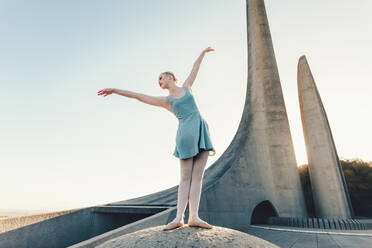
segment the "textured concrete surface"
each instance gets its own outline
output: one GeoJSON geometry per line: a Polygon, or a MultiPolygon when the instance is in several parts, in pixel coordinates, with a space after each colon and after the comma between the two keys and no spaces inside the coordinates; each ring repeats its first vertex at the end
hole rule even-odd
{"type": "Polygon", "coordinates": [[[222,247],[227,248],[242,247],[251,248],[249,247],[272,248],[279,248],[279,247],[263,239],[238,231],[222,227],[215,226],[211,229],[205,229],[197,227],[191,227],[185,226],[175,229],[167,231],[163,231],[164,226],[158,226],[141,230],[115,238],[96,247],[99,248],[108,248],[131,247],[135,248],[152,247],[156,248],[183,247],[198,247],[202,248],[207,247],[216,247],[214,248],[222,247]]]}
{"type": "Polygon", "coordinates": [[[353,218],[353,211],[350,198],[345,180],[334,142],[327,116],[312,74],[305,56],[303,56],[299,59],[298,68],[298,92],[303,130],[306,146],[308,160],[309,170],[316,215],[322,218],[353,218]]]}

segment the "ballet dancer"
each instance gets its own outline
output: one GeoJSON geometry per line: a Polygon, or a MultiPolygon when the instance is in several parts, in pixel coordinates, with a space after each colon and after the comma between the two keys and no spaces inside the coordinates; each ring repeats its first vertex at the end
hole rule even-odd
{"type": "Polygon", "coordinates": [[[196,226],[209,229],[214,226],[201,219],[198,214],[204,170],[209,156],[215,155],[215,151],[210,138],[208,123],[204,120],[199,111],[191,89],[196,77],[205,54],[215,50],[210,47],[204,49],[195,62],[189,75],[182,85],[182,87],[177,86],[178,80],[173,72],[169,71],[163,72],[158,76],[158,82],[160,87],[169,91],[169,96],[152,96],[135,92],[113,88],[108,88],[98,91],[98,95],[106,96],[114,93],[123,96],[136,99],[144,103],[164,108],[172,113],[178,118],[179,122],[176,138],[176,144],[173,155],[179,159],[180,163],[180,179],[178,188],[177,211],[176,217],[165,226],[163,230],[168,230],[184,226],[184,213],[188,202],[189,204],[189,213],[188,226],[196,226]]]}

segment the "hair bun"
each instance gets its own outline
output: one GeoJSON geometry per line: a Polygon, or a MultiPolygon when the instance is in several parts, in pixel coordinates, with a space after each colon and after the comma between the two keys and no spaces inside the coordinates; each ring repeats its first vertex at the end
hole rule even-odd
{"type": "Polygon", "coordinates": [[[172,76],[174,81],[177,82],[178,82],[178,80],[173,72],[169,71],[165,71],[167,72],[163,72],[163,74],[170,75],[172,76]]]}

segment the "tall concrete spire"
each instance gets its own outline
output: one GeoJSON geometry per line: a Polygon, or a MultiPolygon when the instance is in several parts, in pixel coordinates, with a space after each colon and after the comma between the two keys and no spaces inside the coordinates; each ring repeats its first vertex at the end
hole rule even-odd
{"type": "Polygon", "coordinates": [[[331,131],[325,111],[317,88],[307,61],[305,55],[299,59],[298,68],[298,90],[303,130],[306,146],[310,178],[312,189],[316,213],[317,217],[328,218],[352,218],[354,215],[347,187],[336,149],[331,131]]]}
{"type": "MultiPolygon", "coordinates": [[[[212,224],[233,228],[237,228],[252,223],[264,222],[265,218],[269,216],[298,217],[306,217],[307,213],[292,141],[276,62],[271,37],[270,31],[263,0],[247,0],[248,68],[248,77],[245,104],[241,120],[237,131],[231,143],[218,160],[205,171],[204,176],[199,210],[199,214],[212,224]]],[[[146,205],[175,206],[177,202],[177,186],[154,194],[111,204],[114,205],[146,205]]]]}
{"type": "Polygon", "coordinates": [[[269,25],[263,0],[247,0],[247,22],[248,44],[248,78],[246,104],[242,120],[246,126],[242,129],[246,132],[247,145],[247,149],[250,153],[250,167],[255,169],[261,177],[261,183],[266,190],[272,194],[271,199],[278,210],[280,216],[307,216],[306,208],[300,181],[289,124],[278,71],[269,25]],[[246,120],[250,121],[247,126],[246,120]]]}

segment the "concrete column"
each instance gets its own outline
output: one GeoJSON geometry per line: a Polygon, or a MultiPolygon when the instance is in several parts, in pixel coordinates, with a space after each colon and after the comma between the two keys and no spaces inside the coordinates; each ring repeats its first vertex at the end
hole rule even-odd
{"type": "Polygon", "coordinates": [[[299,177],[298,169],[285,106],[271,35],[264,2],[263,0],[247,0],[247,21],[248,25],[247,29],[248,37],[248,89],[251,93],[247,99],[249,103],[254,120],[254,124],[250,128],[258,135],[257,139],[266,156],[264,157],[257,154],[255,159],[256,163],[262,164],[269,169],[261,171],[263,183],[269,186],[274,195],[276,205],[281,216],[307,216],[306,208],[299,177]]]}
{"type": "Polygon", "coordinates": [[[298,68],[298,90],[303,130],[305,139],[310,177],[316,213],[317,217],[326,218],[352,218],[354,215],[347,187],[334,142],[326,114],[316,85],[305,56],[303,56],[299,59],[298,68]]]}

